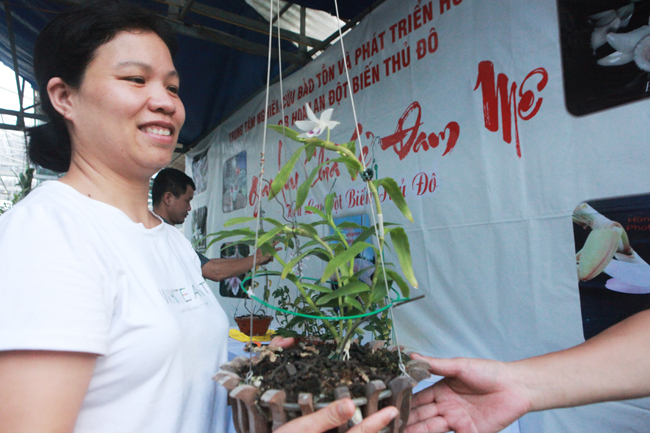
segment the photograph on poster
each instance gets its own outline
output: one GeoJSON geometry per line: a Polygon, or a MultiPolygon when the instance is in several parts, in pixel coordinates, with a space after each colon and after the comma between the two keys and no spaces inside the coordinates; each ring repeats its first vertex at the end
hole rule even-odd
{"type": "Polygon", "coordinates": [[[242,151],[224,162],[223,169],[223,182],[222,209],[223,213],[227,213],[246,207],[247,198],[247,170],[246,151],[242,151]]]}
{"type": "Polygon", "coordinates": [[[650,217],[650,194],[585,201],[578,205],[573,213],[575,245],[584,338],[589,339],[611,326],[640,311],[650,309],[650,217]]]}
{"type": "Polygon", "coordinates": [[[202,254],[206,252],[206,240],[205,236],[207,233],[207,206],[203,206],[199,208],[192,211],[192,244],[194,245],[194,249],[202,254]]]}
{"type": "Polygon", "coordinates": [[[646,98],[650,95],[650,0],[558,0],[558,4],[564,83],[565,99],[567,110],[575,116],[581,116],[646,98]]]}
{"type": "MultiPolygon", "coordinates": [[[[247,297],[246,293],[242,290],[240,284],[246,275],[245,273],[235,277],[223,280],[219,283],[220,285],[219,292],[221,296],[235,298],[245,298],[247,297]]],[[[220,258],[237,258],[248,257],[250,254],[250,248],[248,245],[240,244],[235,244],[232,242],[226,242],[221,245],[221,250],[220,258]]],[[[250,281],[247,281],[244,285],[246,288],[250,287],[250,281]]]]}
{"type": "Polygon", "coordinates": [[[193,157],[192,162],[192,176],[196,187],[195,194],[199,194],[206,190],[207,186],[208,162],[207,151],[193,157]]]}

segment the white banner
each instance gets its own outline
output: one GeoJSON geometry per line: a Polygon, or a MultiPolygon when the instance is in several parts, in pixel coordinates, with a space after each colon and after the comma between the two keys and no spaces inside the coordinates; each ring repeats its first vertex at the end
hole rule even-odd
{"type": "MultiPolygon", "coordinates": [[[[572,220],[573,211],[581,202],[648,193],[650,189],[648,146],[650,105],[646,102],[648,73],[632,62],[625,65],[603,66],[597,63],[612,47],[589,45],[599,27],[588,15],[603,11],[587,1],[549,0],[516,1],[466,0],[386,1],[344,37],[345,57],[338,44],[270,90],[268,105],[262,93],[220,126],[187,157],[188,172],[197,181],[193,219],[184,227],[188,237],[217,232],[229,218],[254,215],[261,204],[266,217],[291,219],[290,203],[311,169],[331,155],[320,154],[307,164],[299,162],[290,185],[277,200],[268,201],[268,183],[299,145],[264,127],[264,120],[296,129],[295,122],[306,118],[305,103],[319,116],[326,108],[334,108],[333,120],[340,122],[329,138],[336,143],[348,142],[355,134],[354,105],[361,135],[356,144],[363,152],[368,166],[398,182],[416,221],[410,224],[385,197],[384,220],[403,224],[410,239],[416,276],[425,299],[395,309],[399,342],[424,354],[448,357],[466,356],[513,360],[574,346],[649,302],[643,293],[615,299],[606,272],[598,289],[579,282],[575,263],[580,234],[572,220]],[[264,155],[263,197],[257,195],[262,151],[264,155]],[[618,307],[619,319],[601,317],[618,307]],[[606,301],[594,298],[593,293],[606,294],[606,301]]],[[[521,432],[591,431],[596,432],[647,431],[650,402],[640,400],[528,415],[521,420],[521,432]]],[[[318,207],[328,192],[336,191],[336,216],[369,214],[360,180],[352,182],[344,166],[322,168],[306,204],[318,207]]],[[[626,202],[593,202],[593,207],[605,216],[612,205],[624,207],[622,223],[634,245],[640,245],[650,227],[650,215],[625,213],[626,202]]],[[[626,25],[610,31],[622,33],[648,18],[648,10],[640,6],[626,25]]],[[[232,315],[239,301],[220,297],[225,309],[232,315]]],[[[219,248],[214,246],[206,252],[209,257],[219,257],[219,248]]],[[[311,216],[299,210],[295,218],[308,221],[311,216]]],[[[397,260],[387,252],[387,261],[397,260]]],[[[612,10],[621,2],[611,1],[612,10]]]]}

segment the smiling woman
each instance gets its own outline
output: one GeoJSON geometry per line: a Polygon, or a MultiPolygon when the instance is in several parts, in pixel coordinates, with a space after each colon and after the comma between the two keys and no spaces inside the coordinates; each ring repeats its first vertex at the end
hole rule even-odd
{"type": "MultiPolygon", "coordinates": [[[[179,80],[172,60],[175,44],[171,30],[160,20],[126,1],[106,0],[70,8],[47,25],[37,40],[35,51],[35,71],[49,123],[30,130],[29,157],[34,164],[66,174],[60,180],[44,182],[0,219],[0,432],[177,433],[224,433],[227,423],[224,392],[210,378],[227,359],[228,318],[203,279],[199,259],[181,233],[148,210],[149,177],[169,163],[186,113],[178,96],[179,80]]],[[[349,420],[355,409],[349,400],[338,402],[320,412],[283,427],[282,432],[322,432],[349,420]]],[[[375,433],[396,416],[395,408],[388,408],[366,419],[356,430],[375,433]]]]}
{"type": "MultiPolygon", "coordinates": [[[[53,105],[71,127],[69,131],[73,145],[70,169],[62,181],[92,196],[102,195],[107,191],[96,188],[95,178],[106,173],[115,178],[115,186],[127,186],[134,181],[148,188],[148,179],[170,161],[180,129],[185,119],[184,108],[178,96],[179,81],[168,48],[155,33],[124,31],[119,33],[109,42],[99,47],[86,70],[83,81],[78,88],[73,88],[58,77],[50,79],[47,88],[53,105]]],[[[146,227],[149,214],[145,213],[140,218],[146,227]]],[[[130,215],[135,211],[130,209],[126,212],[130,215]]],[[[157,220],[153,219],[151,223],[157,226],[157,220]]]]}

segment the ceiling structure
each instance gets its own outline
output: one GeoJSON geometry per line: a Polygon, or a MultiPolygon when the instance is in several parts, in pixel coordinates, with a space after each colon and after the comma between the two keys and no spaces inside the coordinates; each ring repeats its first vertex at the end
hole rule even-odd
{"type": "MultiPolygon", "coordinates": [[[[269,18],[269,0],[137,0],[138,4],[165,18],[177,33],[180,48],[175,60],[181,79],[180,95],[186,107],[188,119],[179,140],[185,147],[191,146],[252,97],[265,87],[267,69],[269,18]]],[[[338,38],[339,22],[344,33],[384,0],[369,0],[341,1],[339,8],[341,21],[336,20],[333,0],[297,0],[292,3],[280,0],[278,9],[274,0],[273,31],[275,37],[280,26],[282,69],[285,77],[309,62],[338,38]]],[[[71,4],[80,3],[85,0],[3,0],[0,4],[0,60],[34,85],[32,66],[32,51],[37,34],[51,18],[71,4]]],[[[273,37],[271,78],[275,78],[279,75],[277,40],[273,37]]],[[[22,116],[42,118],[39,114],[32,114],[23,106],[16,110],[3,110],[1,114],[22,116]]],[[[4,124],[3,129],[22,129],[22,122],[18,119],[14,125],[4,124]]]]}
{"type": "MultiPolygon", "coordinates": [[[[181,78],[180,96],[186,108],[186,122],[180,134],[177,153],[185,153],[230,115],[257,94],[265,89],[267,72],[269,34],[270,0],[131,0],[163,17],[176,31],[180,50],[173,60],[181,78]]],[[[282,60],[282,76],[286,77],[308,63],[338,39],[339,25],[344,33],[385,0],[340,0],[338,7],[341,20],[337,20],[334,0],[296,0],[292,2],[273,0],[273,30],[271,80],[276,81],[279,74],[278,54],[282,60]],[[277,29],[280,28],[281,52],[278,52],[277,29]]],[[[36,88],[32,66],[33,47],[38,33],[52,17],[69,6],[86,0],[0,0],[0,61],[17,72],[13,83],[2,82],[3,87],[13,87],[18,95],[25,92],[25,80],[36,88]]],[[[28,102],[24,95],[10,108],[0,106],[0,130],[17,131],[17,138],[25,128],[48,119],[38,111],[38,103],[28,102]]],[[[11,150],[15,160],[15,138],[11,150]]],[[[6,153],[0,147],[0,159],[6,153]]],[[[7,162],[0,160],[0,166],[7,162]]]]}

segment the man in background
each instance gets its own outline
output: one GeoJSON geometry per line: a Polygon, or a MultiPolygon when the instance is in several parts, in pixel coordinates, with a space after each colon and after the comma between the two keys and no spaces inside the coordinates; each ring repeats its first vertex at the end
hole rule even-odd
{"type": "MultiPolygon", "coordinates": [[[[167,223],[172,225],[183,224],[191,208],[190,202],[193,198],[196,187],[192,179],[182,171],[172,168],[165,168],[156,175],[152,188],[153,211],[167,223]]],[[[197,251],[200,260],[203,277],[217,282],[243,274],[252,269],[255,256],[227,259],[218,258],[210,259],[197,251]]],[[[256,252],[256,265],[263,265],[269,263],[273,257],[263,254],[259,248],[256,252]]]]}

